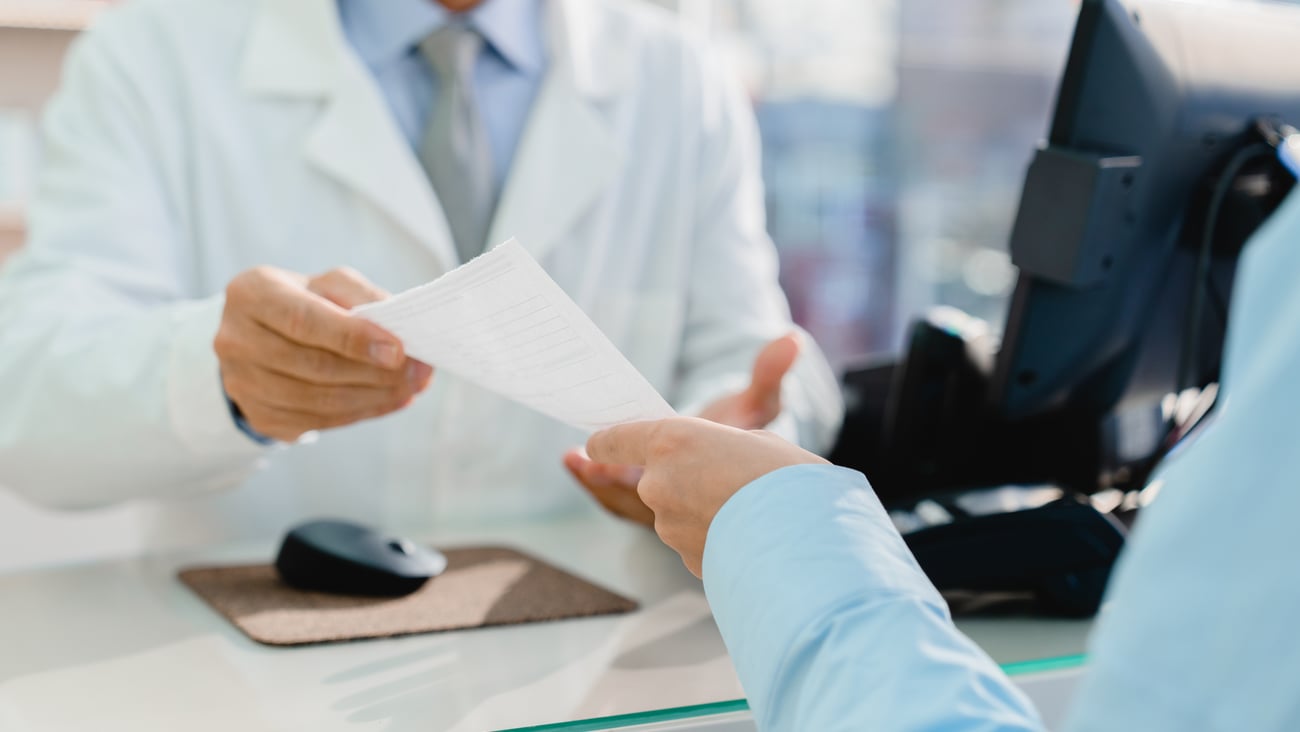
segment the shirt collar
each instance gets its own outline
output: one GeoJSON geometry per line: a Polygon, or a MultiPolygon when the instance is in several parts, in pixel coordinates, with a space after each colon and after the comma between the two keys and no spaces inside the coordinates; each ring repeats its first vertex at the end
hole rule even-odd
{"type": "MultiPolygon", "coordinates": [[[[337,0],[341,21],[348,39],[364,62],[372,68],[386,65],[411,52],[427,36],[450,21],[455,16],[435,0],[337,0]]],[[[541,0],[486,0],[465,14],[467,21],[482,34],[490,47],[517,70],[531,74],[541,71],[545,63],[541,0]]]]}

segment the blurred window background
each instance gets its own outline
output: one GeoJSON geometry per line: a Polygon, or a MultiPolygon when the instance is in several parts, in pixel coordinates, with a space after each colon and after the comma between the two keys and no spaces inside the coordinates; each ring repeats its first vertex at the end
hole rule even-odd
{"type": "Polygon", "coordinates": [[[1015,278],[1006,250],[1026,165],[1046,127],[1077,11],[1077,0],[678,0],[660,0],[706,32],[733,63],[749,87],[763,134],[769,229],[782,254],[782,278],[796,319],[816,337],[838,368],[863,354],[897,351],[909,320],[933,304],[949,304],[1000,326],[1015,278]]]}

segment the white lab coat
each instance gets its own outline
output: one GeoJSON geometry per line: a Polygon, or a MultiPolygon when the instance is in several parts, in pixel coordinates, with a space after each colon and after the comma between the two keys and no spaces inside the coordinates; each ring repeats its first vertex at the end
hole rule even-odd
{"type": "MultiPolygon", "coordinates": [[[[134,0],[106,15],[75,47],[45,121],[45,162],[34,203],[30,245],[0,277],[0,483],[46,505],[77,507],[155,498],[154,546],[271,536],[306,516],[339,515],[399,530],[418,531],[435,517],[461,519],[560,512],[587,500],[562,470],[561,453],[586,436],[443,373],[414,405],[397,415],[325,433],[316,444],[264,449],[234,428],[221,391],[212,341],[220,317],[225,284],[240,271],[263,263],[310,274],[347,264],[392,292],[425,282],[458,264],[437,200],[372,79],[344,40],[333,0],[134,0]]],[[[684,413],[744,385],[757,348],[791,328],[764,222],[756,130],[745,100],[666,13],[621,0],[547,0],[549,67],[491,230],[492,242],[515,235],[661,392],[684,413]]],[[[810,347],[786,382],[782,429],[813,449],[826,448],[841,418],[838,390],[821,353],[810,347]]]]}

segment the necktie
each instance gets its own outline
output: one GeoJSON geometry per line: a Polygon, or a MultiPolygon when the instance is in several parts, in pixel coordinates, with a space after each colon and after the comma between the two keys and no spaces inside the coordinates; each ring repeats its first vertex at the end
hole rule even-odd
{"type": "Polygon", "coordinates": [[[475,97],[473,82],[474,66],[485,40],[475,30],[458,23],[449,23],[427,37],[418,47],[439,77],[440,88],[429,123],[421,142],[419,157],[443,208],[462,262],[467,261],[483,251],[496,200],[491,149],[475,97]]]}

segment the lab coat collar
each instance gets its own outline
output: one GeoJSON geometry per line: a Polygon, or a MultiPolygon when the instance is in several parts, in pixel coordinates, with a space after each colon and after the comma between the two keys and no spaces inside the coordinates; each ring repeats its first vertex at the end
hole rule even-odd
{"type": "Polygon", "coordinates": [[[309,130],[302,149],[303,157],[312,165],[371,202],[431,252],[442,270],[453,268],[458,260],[449,227],[426,176],[389,112],[377,86],[345,39],[335,0],[263,0],[258,4],[241,67],[241,83],[246,92],[255,96],[326,100],[325,108],[309,130]]]}
{"type": "MultiPolygon", "coordinates": [[[[421,166],[395,123],[377,86],[345,39],[335,0],[261,0],[241,65],[241,85],[252,95],[329,100],[305,141],[304,156],[314,165],[374,203],[433,252],[445,269],[459,262],[446,219],[421,166]]],[[[601,33],[595,0],[546,0],[547,39],[552,63],[532,111],[490,231],[490,244],[514,235],[538,258],[559,242],[613,180],[621,157],[603,103],[623,86],[628,75],[625,65],[616,62],[630,55],[601,33]]]]}
{"type": "Polygon", "coordinates": [[[608,28],[602,30],[599,16],[602,0],[546,0],[549,7],[549,25],[550,49],[559,67],[566,70],[576,92],[589,100],[608,98],[624,88],[630,73],[629,62],[633,54],[621,45],[618,39],[608,34],[608,28]]]}
{"type": "MultiPolygon", "coordinates": [[[[349,39],[368,67],[373,69],[385,67],[416,51],[417,46],[428,36],[458,16],[433,0],[336,0],[349,39]]],[[[490,50],[518,72],[528,76],[540,75],[546,64],[541,16],[543,0],[486,0],[463,14],[463,19],[484,37],[490,50]]]]}
{"type": "Polygon", "coordinates": [[[547,34],[551,67],[537,97],[490,230],[489,241],[495,243],[514,236],[539,260],[556,245],[564,242],[572,228],[614,182],[623,157],[614,135],[607,102],[622,89],[628,78],[627,59],[632,55],[601,29],[597,0],[547,0],[547,34]]]}

